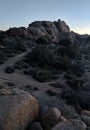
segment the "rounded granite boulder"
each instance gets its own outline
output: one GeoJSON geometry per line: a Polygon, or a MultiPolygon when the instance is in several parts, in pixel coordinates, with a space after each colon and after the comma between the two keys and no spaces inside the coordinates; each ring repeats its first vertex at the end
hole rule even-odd
{"type": "Polygon", "coordinates": [[[17,88],[12,89],[8,90],[2,89],[4,90],[0,89],[0,130],[25,130],[26,126],[27,128],[28,123],[32,122],[37,116],[38,114],[38,103],[36,99],[31,95],[29,93],[17,88]]]}

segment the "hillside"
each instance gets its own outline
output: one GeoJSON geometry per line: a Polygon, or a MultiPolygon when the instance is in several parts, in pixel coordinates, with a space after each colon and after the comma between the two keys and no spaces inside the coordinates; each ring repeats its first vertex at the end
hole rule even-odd
{"type": "Polygon", "coordinates": [[[37,130],[35,129],[42,130],[85,130],[90,130],[90,50],[90,35],[81,35],[74,32],[70,31],[70,27],[63,21],[59,20],[54,22],[48,21],[36,21],[30,24],[27,28],[23,27],[15,28],[11,28],[6,31],[0,31],[0,96],[2,97],[0,100],[0,107],[5,105],[3,101],[9,99],[11,102],[11,97],[15,102],[15,106],[11,104],[7,107],[5,111],[0,108],[0,115],[0,124],[1,130],[37,130]],[[25,114],[23,109],[21,114],[17,112],[21,112],[19,110],[19,104],[21,105],[20,108],[24,109],[25,105],[23,104],[28,104],[29,97],[32,100],[30,110],[26,109],[28,108],[26,106],[25,110],[27,114],[24,118],[25,114]],[[36,101],[31,97],[28,96],[29,93],[34,96],[38,102],[39,109],[36,115],[37,105],[36,101]],[[15,95],[19,96],[19,94],[22,95],[19,103],[14,96],[15,95]],[[16,117],[18,114],[18,121],[12,117],[16,117]],[[28,114],[34,118],[29,119],[28,114]],[[6,123],[4,127],[4,116],[6,123]],[[32,107],[36,109],[34,110],[32,111],[32,107]],[[9,120],[13,125],[9,124],[9,120]],[[23,98],[24,103],[21,103],[23,98]],[[29,124],[28,128],[25,127],[29,124]],[[31,109],[31,113],[27,112],[30,111],[31,109]],[[13,112],[14,109],[16,113],[13,112]],[[8,118],[8,121],[5,119],[8,118]],[[35,105],[33,102],[35,101],[35,105]],[[11,109],[9,108],[11,105],[11,109]],[[27,95],[24,97],[22,96],[27,95]]]}

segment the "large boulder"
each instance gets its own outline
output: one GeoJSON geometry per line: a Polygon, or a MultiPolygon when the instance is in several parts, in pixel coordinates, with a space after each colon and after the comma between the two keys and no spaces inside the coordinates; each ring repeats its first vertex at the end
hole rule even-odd
{"type": "Polygon", "coordinates": [[[36,99],[31,95],[29,93],[24,91],[17,88],[15,88],[11,90],[12,89],[8,89],[4,88],[6,89],[0,89],[0,130],[23,130],[27,127],[28,123],[32,122],[37,116],[38,114],[38,103],[36,99]]]}
{"type": "Polygon", "coordinates": [[[63,21],[59,20],[54,22],[48,21],[36,21],[30,24],[29,25],[28,30],[33,37],[36,38],[43,37],[47,37],[47,39],[53,42],[58,42],[62,39],[65,38],[63,39],[68,38],[70,38],[71,37],[70,30],[69,26],[63,21]]]}
{"type": "Polygon", "coordinates": [[[82,121],[74,119],[71,119],[66,122],[63,122],[59,123],[51,129],[54,130],[86,130],[86,126],[82,121]]]}
{"type": "Polygon", "coordinates": [[[56,22],[55,23],[55,24],[57,27],[59,31],[64,32],[70,32],[70,29],[68,25],[63,21],[60,20],[60,19],[56,22]]]}

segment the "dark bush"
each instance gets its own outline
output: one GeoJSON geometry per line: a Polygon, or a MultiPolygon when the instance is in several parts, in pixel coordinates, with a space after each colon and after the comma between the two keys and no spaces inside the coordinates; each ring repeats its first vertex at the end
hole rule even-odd
{"type": "Polygon", "coordinates": [[[65,39],[60,41],[60,45],[65,47],[70,46],[72,45],[72,41],[68,39],[65,39]]]}
{"type": "Polygon", "coordinates": [[[73,89],[76,90],[80,90],[78,91],[83,90],[85,81],[83,79],[79,79],[75,78],[77,79],[72,79],[67,81],[66,83],[73,89]]]}
{"type": "Polygon", "coordinates": [[[71,71],[79,77],[80,77],[85,73],[85,69],[83,65],[81,64],[74,63],[71,68],[71,71]]]}
{"type": "Polygon", "coordinates": [[[26,51],[26,47],[23,43],[19,42],[17,42],[14,47],[14,49],[18,52],[25,52],[26,51]]]}
{"type": "Polygon", "coordinates": [[[5,82],[6,85],[11,86],[15,86],[15,83],[13,82],[5,82]]]}
{"type": "Polygon", "coordinates": [[[73,58],[77,57],[78,53],[78,48],[76,44],[74,44],[69,40],[62,40],[60,43],[61,47],[58,48],[58,52],[63,56],[65,55],[71,58],[73,58]]]}
{"type": "Polygon", "coordinates": [[[63,56],[63,57],[58,54],[58,52],[56,52],[55,48],[48,46],[42,45],[40,45],[35,48],[26,56],[24,61],[33,66],[37,66],[41,67],[45,69],[49,69],[54,70],[52,69],[56,70],[54,69],[58,70],[60,69],[65,70],[71,67],[71,61],[69,57],[65,56],[63,56]]]}
{"type": "Polygon", "coordinates": [[[24,61],[25,61],[30,64],[42,67],[45,67],[46,65],[46,67],[51,65],[53,56],[54,54],[52,53],[54,53],[52,49],[49,49],[49,47],[44,45],[38,45],[37,47],[33,48],[31,52],[27,55],[24,61]]]}
{"type": "Polygon", "coordinates": [[[76,58],[78,54],[78,50],[76,46],[74,44],[73,46],[67,47],[59,47],[58,50],[58,54],[62,56],[67,56],[72,59],[76,58]]]}
{"type": "Polygon", "coordinates": [[[48,44],[48,40],[44,37],[39,37],[36,41],[36,43],[41,44],[48,44]]]}
{"type": "Polygon", "coordinates": [[[56,67],[58,69],[62,70],[66,70],[70,68],[72,64],[71,60],[66,56],[62,57],[57,58],[56,62],[54,62],[54,67],[56,67]]]}
{"type": "Polygon", "coordinates": [[[41,82],[44,82],[49,81],[54,78],[56,77],[53,75],[52,74],[50,71],[43,70],[37,69],[39,70],[35,70],[32,76],[37,80],[41,82]]]}
{"type": "Polygon", "coordinates": [[[5,60],[6,59],[4,54],[1,52],[0,53],[0,64],[3,64],[5,60]]]}
{"type": "Polygon", "coordinates": [[[19,61],[15,63],[14,68],[17,69],[25,69],[29,68],[29,65],[23,61],[19,61]]]}
{"type": "Polygon", "coordinates": [[[5,70],[6,73],[14,73],[15,71],[13,67],[12,66],[8,66],[5,70]]]}
{"type": "Polygon", "coordinates": [[[86,40],[88,42],[90,42],[90,36],[88,36],[86,40]]]}

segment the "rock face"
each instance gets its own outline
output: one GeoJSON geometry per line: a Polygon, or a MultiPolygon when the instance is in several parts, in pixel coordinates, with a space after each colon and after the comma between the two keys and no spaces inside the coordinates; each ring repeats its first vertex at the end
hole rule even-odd
{"type": "Polygon", "coordinates": [[[82,121],[74,119],[72,119],[66,122],[64,122],[58,123],[54,128],[53,126],[52,130],[86,130],[86,126],[82,121]]]}
{"type": "Polygon", "coordinates": [[[47,39],[53,42],[59,42],[61,38],[62,39],[69,38],[70,36],[70,28],[69,27],[64,21],[58,20],[57,22],[55,21],[56,22],[44,21],[36,21],[30,24],[28,28],[29,32],[33,35],[33,37],[37,38],[40,37],[44,37],[49,38],[47,39]]]}
{"type": "Polygon", "coordinates": [[[37,117],[38,113],[38,103],[36,99],[28,93],[22,90],[15,88],[11,90],[4,90],[6,89],[0,90],[0,130],[24,130],[27,126],[29,122],[31,122],[37,117]]]}

